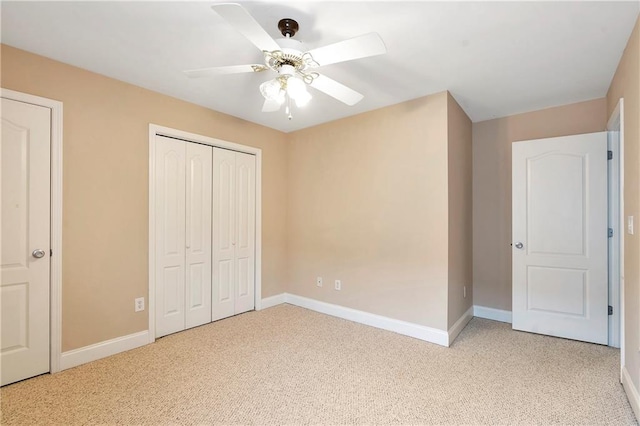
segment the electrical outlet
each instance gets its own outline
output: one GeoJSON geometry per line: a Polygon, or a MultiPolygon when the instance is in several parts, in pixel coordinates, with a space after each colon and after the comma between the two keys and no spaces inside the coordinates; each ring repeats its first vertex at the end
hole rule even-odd
{"type": "Polygon", "coordinates": [[[464,286],[463,289],[463,298],[466,298],[466,286],[464,286]]]}
{"type": "Polygon", "coordinates": [[[317,277],[316,282],[317,287],[321,287],[323,286],[323,282],[322,277],[317,277]]]}
{"type": "Polygon", "coordinates": [[[634,233],[634,216],[628,216],[627,219],[627,230],[628,234],[633,235],[634,233]]]}
{"type": "Polygon", "coordinates": [[[341,290],[341,280],[335,280],[335,290],[341,290]]]}
{"type": "Polygon", "coordinates": [[[145,301],[144,297],[139,297],[141,298],[136,298],[134,302],[135,302],[135,312],[144,311],[145,307],[145,301]]]}

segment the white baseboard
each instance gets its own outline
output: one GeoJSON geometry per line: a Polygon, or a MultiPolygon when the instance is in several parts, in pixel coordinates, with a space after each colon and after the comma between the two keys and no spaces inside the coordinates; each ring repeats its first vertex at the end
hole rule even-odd
{"type": "Polygon", "coordinates": [[[283,293],[269,297],[261,299],[261,306],[260,310],[265,309],[281,304],[285,303],[285,301],[286,293],[283,293]]]}
{"type": "Polygon", "coordinates": [[[90,362],[149,344],[149,332],[146,330],[140,332],[112,339],[77,349],[61,353],[60,370],[64,370],[90,362]]]}
{"type": "Polygon", "coordinates": [[[354,309],[315,300],[286,293],[284,302],[294,305],[332,316],[390,331],[447,347],[449,344],[449,335],[446,331],[390,318],[354,309]]]}
{"type": "Polygon", "coordinates": [[[473,316],[481,318],[493,320],[508,323],[512,323],[512,312],[510,311],[503,310],[481,306],[475,305],[473,307],[473,316]]]}
{"type": "Polygon", "coordinates": [[[465,327],[473,317],[474,308],[472,305],[456,322],[448,331],[448,346],[452,344],[455,339],[465,327]]]}
{"type": "Polygon", "coordinates": [[[634,384],[628,371],[624,365],[621,369],[621,381],[626,393],[628,399],[635,415],[636,419],[640,420],[640,394],[634,384]]]}

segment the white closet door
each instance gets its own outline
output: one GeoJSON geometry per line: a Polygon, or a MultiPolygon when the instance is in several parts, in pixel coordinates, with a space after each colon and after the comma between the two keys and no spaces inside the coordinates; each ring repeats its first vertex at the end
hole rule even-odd
{"type": "Polygon", "coordinates": [[[242,153],[236,153],[236,237],[235,241],[236,255],[235,259],[236,273],[235,298],[235,314],[249,311],[254,309],[255,267],[255,194],[256,190],[255,183],[255,156],[242,153]]]}
{"type": "Polygon", "coordinates": [[[156,338],[181,330],[185,329],[185,142],[160,136],[156,136],[156,207],[156,338]]]}
{"type": "Polygon", "coordinates": [[[193,143],[184,143],[186,147],[186,329],[211,322],[211,203],[212,157],[212,147],[193,143]]]}
{"type": "Polygon", "coordinates": [[[235,312],[234,297],[234,290],[236,277],[235,264],[235,224],[236,212],[235,207],[236,203],[235,184],[235,152],[217,148],[213,148],[213,252],[212,303],[212,321],[232,316],[235,312]]]}
{"type": "Polygon", "coordinates": [[[49,337],[50,211],[50,109],[44,107],[2,98],[1,106],[1,139],[0,172],[1,195],[0,230],[1,240],[0,275],[0,385],[8,384],[49,371],[49,337]]]}

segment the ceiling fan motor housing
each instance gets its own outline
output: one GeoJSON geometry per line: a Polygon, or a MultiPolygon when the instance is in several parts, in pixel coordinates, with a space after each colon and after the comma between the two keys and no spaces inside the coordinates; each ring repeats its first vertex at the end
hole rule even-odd
{"type": "Polygon", "coordinates": [[[306,65],[303,59],[302,49],[302,44],[299,40],[295,40],[290,38],[283,38],[275,40],[281,48],[280,52],[268,52],[265,57],[267,66],[277,71],[282,65],[289,65],[300,71],[305,69],[306,65]]]}

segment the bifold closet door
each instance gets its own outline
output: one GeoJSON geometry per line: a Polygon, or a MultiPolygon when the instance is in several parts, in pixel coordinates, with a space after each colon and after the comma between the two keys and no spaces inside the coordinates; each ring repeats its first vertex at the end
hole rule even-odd
{"type": "Polygon", "coordinates": [[[213,266],[212,289],[212,320],[217,320],[254,309],[255,265],[255,156],[223,149],[213,148],[213,266]]]}
{"type": "Polygon", "coordinates": [[[193,143],[186,143],[186,244],[186,309],[185,313],[186,321],[186,329],[211,322],[211,267],[212,257],[211,242],[212,174],[212,147],[193,143]]]}
{"type": "Polygon", "coordinates": [[[156,192],[155,196],[156,228],[156,337],[162,336],[185,329],[185,206],[185,142],[164,137],[156,136],[155,153],[156,192]]]}
{"type": "Polygon", "coordinates": [[[156,195],[156,337],[162,336],[206,323],[211,321],[211,166],[212,147],[157,136],[155,145],[156,195]]]}
{"type": "Polygon", "coordinates": [[[236,252],[235,257],[236,263],[235,314],[249,311],[254,309],[255,305],[254,293],[255,287],[255,199],[256,195],[255,156],[250,154],[236,153],[236,233],[235,246],[236,252]]]}

